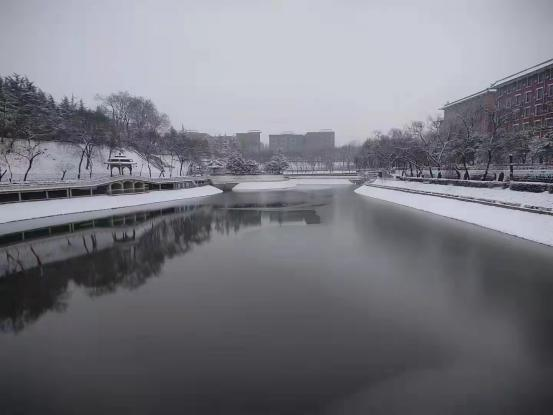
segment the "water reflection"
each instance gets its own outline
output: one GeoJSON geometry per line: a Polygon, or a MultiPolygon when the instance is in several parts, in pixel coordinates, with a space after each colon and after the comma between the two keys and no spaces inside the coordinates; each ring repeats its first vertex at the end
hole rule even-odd
{"type": "Polygon", "coordinates": [[[84,289],[89,296],[98,296],[110,293],[119,288],[134,289],[141,286],[150,278],[159,274],[167,258],[186,255],[194,246],[209,242],[213,231],[222,234],[236,233],[245,227],[259,227],[270,224],[320,224],[320,218],[314,210],[273,210],[280,208],[290,209],[289,205],[282,203],[238,205],[230,208],[222,206],[186,206],[110,217],[37,229],[0,236],[0,331],[20,331],[47,311],[65,311],[70,282],[84,289]]]}
{"type": "Polygon", "coordinates": [[[127,218],[121,225],[82,229],[61,235],[46,236],[5,246],[24,266],[13,265],[0,283],[1,316],[6,332],[0,334],[0,403],[15,413],[157,413],[228,414],[364,414],[551,413],[553,374],[553,286],[551,249],[454,221],[360,197],[346,190],[219,195],[205,205],[143,219],[127,218]],[[42,265],[38,261],[26,244],[31,244],[42,265]],[[65,309],[64,313],[44,312],[65,309]]]}

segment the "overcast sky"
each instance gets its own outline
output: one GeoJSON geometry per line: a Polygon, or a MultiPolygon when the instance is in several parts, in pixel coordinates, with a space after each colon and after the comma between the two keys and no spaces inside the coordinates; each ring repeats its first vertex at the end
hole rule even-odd
{"type": "Polygon", "coordinates": [[[442,104],[483,88],[498,78],[553,57],[553,1],[544,0],[368,1],[355,0],[325,1],[198,0],[194,1],[172,0],[140,1],[0,0],[0,74],[23,73],[56,98],[73,94],[93,107],[95,95],[124,90],[153,99],[160,110],[168,114],[174,126],[212,133],[232,133],[253,129],[262,130],[265,140],[269,132],[335,129],[338,144],[365,138],[374,130],[384,131],[437,113],[442,104]]]}

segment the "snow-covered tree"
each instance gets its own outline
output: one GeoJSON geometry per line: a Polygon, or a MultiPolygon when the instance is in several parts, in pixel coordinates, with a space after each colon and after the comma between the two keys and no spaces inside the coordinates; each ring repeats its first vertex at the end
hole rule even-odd
{"type": "Polygon", "coordinates": [[[272,174],[281,174],[290,166],[286,158],[280,150],[270,159],[270,161],[265,164],[265,171],[272,174]]]}
{"type": "Polygon", "coordinates": [[[241,175],[245,174],[246,167],[246,162],[239,153],[235,152],[228,157],[227,161],[226,168],[231,174],[236,175],[241,175]]]}

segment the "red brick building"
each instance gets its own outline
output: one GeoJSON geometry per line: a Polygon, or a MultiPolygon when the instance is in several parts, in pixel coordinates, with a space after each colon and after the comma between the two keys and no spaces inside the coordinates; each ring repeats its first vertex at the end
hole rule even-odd
{"type": "Polygon", "coordinates": [[[553,132],[553,59],[546,61],[493,82],[489,88],[447,104],[443,106],[444,116],[444,124],[451,125],[469,119],[474,123],[474,132],[483,135],[490,134],[492,127],[492,116],[501,117],[503,123],[501,127],[503,130],[516,132],[525,131],[531,136],[541,136],[553,132]]]}
{"type": "Polygon", "coordinates": [[[553,58],[547,61],[501,79],[493,83],[492,87],[496,89],[496,105],[498,110],[502,112],[508,111],[511,115],[509,125],[514,131],[527,130],[532,131],[537,135],[542,136],[553,129],[553,58]]]}
{"type": "Polygon", "coordinates": [[[446,104],[441,108],[444,112],[444,126],[451,127],[457,125],[462,128],[465,122],[470,123],[475,134],[486,135],[491,132],[490,114],[494,113],[496,106],[496,90],[492,88],[488,88],[468,96],[446,104]]]}

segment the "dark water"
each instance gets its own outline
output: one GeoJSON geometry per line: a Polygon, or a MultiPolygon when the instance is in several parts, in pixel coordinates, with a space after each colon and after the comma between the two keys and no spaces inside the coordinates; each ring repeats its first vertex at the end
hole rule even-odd
{"type": "Polygon", "coordinates": [[[195,414],[350,414],[553,413],[553,249],[439,217],[358,196],[348,189],[219,195],[192,205],[69,224],[3,236],[0,247],[0,414],[147,414],[170,413],[195,414]]]}

